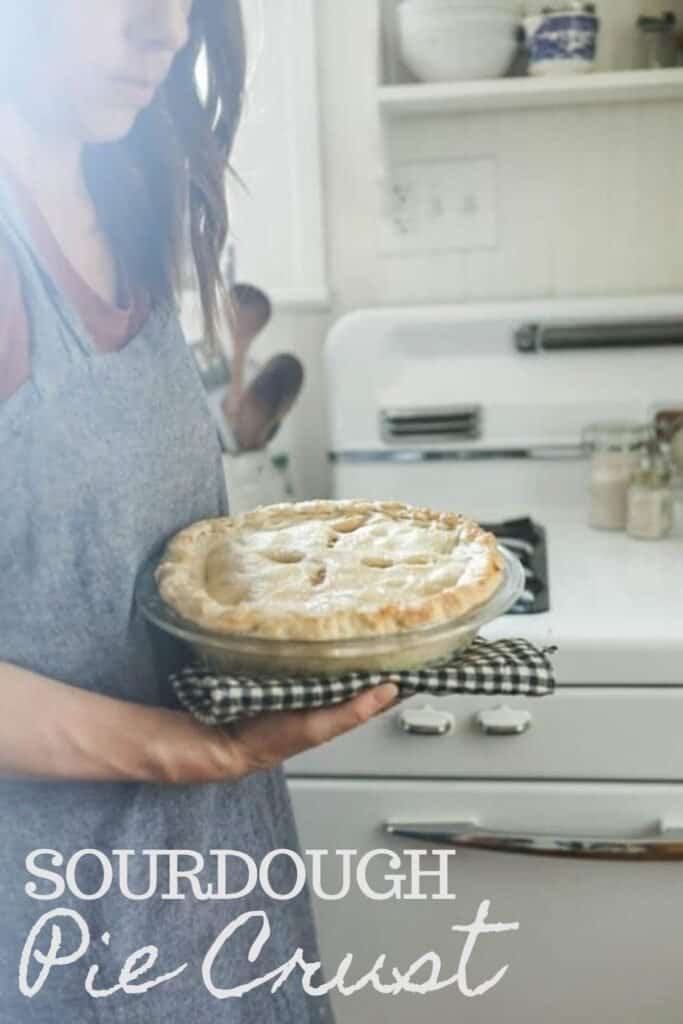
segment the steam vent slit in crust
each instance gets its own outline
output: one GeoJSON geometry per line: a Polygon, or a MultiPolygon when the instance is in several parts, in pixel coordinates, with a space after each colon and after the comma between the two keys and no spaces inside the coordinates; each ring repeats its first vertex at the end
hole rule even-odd
{"type": "Polygon", "coordinates": [[[466,615],[490,599],[502,583],[504,565],[494,537],[463,516],[390,502],[320,500],[263,507],[243,515],[201,521],[181,531],[169,542],[155,573],[161,598],[183,618],[209,632],[287,640],[321,641],[388,635],[444,623],[466,615]]]}

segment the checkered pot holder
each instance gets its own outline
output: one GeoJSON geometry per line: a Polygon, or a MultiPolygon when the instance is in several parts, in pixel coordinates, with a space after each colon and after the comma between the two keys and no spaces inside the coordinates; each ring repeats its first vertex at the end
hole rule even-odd
{"type": "Polygon", "coordinates": [[[401,699],[420,693],[439,695],[515,695],[538,697],[552,694],[555,686],[553,668],[549,656],[556,648],[540,649],[524,640],[514,638],[490,643],[478,637],[466,651],[447,662],[421,669],[391,673],[349,673],[333,678],[253,678],[242,675],[211,674],[200,666],[190,666],[169,678],[182,706],[205,725],[223,725],[267,711],[298,710],[334,705],[347,700],[359,692],[388,681],[398,683],[401,699]]]}

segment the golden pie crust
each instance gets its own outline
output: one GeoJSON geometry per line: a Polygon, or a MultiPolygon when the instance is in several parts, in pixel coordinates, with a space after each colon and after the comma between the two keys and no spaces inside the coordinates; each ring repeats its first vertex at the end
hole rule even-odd
{"type": "Polygon", "coordinates": [[[155,573],[161,598],[185,620],[214,633],[300,641],[320,641],[388,635],[452,621],[467,615],[494,595],[503,580],[503,561],[494,536],[463,516],[392,502],[320,500],[264,506],[239,516],[202,520],[182,530],[169,541],[155,573]]]}

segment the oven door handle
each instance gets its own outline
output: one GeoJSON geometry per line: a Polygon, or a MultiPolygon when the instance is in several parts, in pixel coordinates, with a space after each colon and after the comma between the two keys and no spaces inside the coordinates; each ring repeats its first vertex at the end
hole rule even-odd
{"type": "Polygon", "coordinates": [[[429,843],[496,852],[548,857],[559,857],[594,860],[649,861],[683,861],[683,828],[662,828],[646,835],[634,837],[593,836],[577,836],[490,830],[479,826],[474,822],[436,823],[418,823],[392,821],[384,823],[384,831],[392,836],[414,839],[429,843]]]}

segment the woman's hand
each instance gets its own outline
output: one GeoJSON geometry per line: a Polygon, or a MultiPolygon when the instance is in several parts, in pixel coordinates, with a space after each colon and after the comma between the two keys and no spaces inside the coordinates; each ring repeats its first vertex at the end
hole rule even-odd
{"type": "Polygon", "coordinates": [[[393,683],[384,684],[332,708],[305,711],[271,712],[224,728],[204,726],[184,712],[121,701],[56,681],[7,663],[0,663],[0,775],[59,780],[140,782],[182,784],[234,781],[256,771],[267,770],[296,754],[326,742],[362,724],[393,703],[399,691],[393,683]]]}
{"type": "Polygon", "coordinates": [[[225,727],[204,726],[183,712],[161,711],[165,719],[153,745],[152,771],[156,781],[175,783],[196,783],[238,779],[256,771],[267,770],[297,754],[325,743],[361,725],[393,704],[398,696],[398,689],[394,683],[386,683],[334,707],[312,710],[265,713],[225,727]]]}

